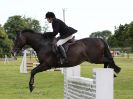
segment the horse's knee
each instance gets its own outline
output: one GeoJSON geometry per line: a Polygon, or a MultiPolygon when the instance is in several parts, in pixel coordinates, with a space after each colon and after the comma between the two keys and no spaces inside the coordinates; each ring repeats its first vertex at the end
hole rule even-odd
{"type": "Polygon", "coordinates": [[[42,66],[38,65],[40,66],[38,66],[33,69],[32,68],[31,75],[35,75],[37,73],[42,71],[42,69],[43,71],[42,66]]]}
{"type": "Polygon", "coordinates": [[[31,72],[31,77],[35,75],[36,74],[36,70],[32,69],[31,72]]]}

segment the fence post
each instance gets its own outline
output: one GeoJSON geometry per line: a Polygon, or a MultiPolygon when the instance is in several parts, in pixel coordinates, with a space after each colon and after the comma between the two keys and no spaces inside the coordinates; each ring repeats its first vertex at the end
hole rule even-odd
{"type": "Polygon", "coordinates": [[[96,99],[113,99],[114,97],[113,98],[114,94],[113,96],[114,84],[114,76],[113,78],[114,74],[113,69],[109,69],[108,67],[108,69],[96,68],[97,69],[93,69],[94,77],[94,83],[96,87],[96,99]]]}
{"type": "Polygon", "coordinates": [[[67,79],[68,77],[72,77],[77,76],[75,77],[80,77],[80,65],[78,65],[74,67],[64,68],[63,67],[64,77],[64,97],[68,97],[67,96],[68,91],[67,93],[68,86],[67,85],[68,81],[67,83],[68,80],[67,79]]]}
{"type": "Polygon", "coordinates": [[[25,49],[24,51],[23,55],[24,53],[23,57],[22,62],[20,66],[20,73],[27,73],[27,62],[26,57],[27,51],[25,49]]]}

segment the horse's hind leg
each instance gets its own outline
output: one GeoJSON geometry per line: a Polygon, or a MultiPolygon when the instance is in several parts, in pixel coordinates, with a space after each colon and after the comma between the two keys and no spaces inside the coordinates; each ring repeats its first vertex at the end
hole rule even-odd
{"type": "Polygon", "coordinates": [[[44,71],[48,69],[50,69],[46,66],[42,65],[38,65],[38,66],[34,68],[31,72],[31,78],[30,76],[29,86],[30,92],[32,92],[34,88],[34,85],[33,87],[34,83],[34,77],[36,73],[44,71]]]}
{"type": "Polygon", "coordinates": [[[109,66],[109,62],[108,58],[105,57],[103,58],[104,68],[108,68],[109,66]]]}
{"type": "Polygon", "coordinates": [[[115,64],[113,58],[110,58],[104,57],[104,68],[108,68],[106,67],[111,68],[113,68],[116,73],[119,73],[121,69],[121,68],[116,65],[115,64]]]}
{"type": "Polygon", "coordinates": [[[111,68],[113,68],[116,73],[119,73],[121,69],[121,68],[116,65],[115,64],[115,63],[111,54],[109,48],[107,44],[104,40],[101,39],[103,42],[105,46],[104,49],[104,56],[106,60],[104,61],[108,60],[109,66],[111,68]]]}
{"type": "Polygon", "coordinates": [[[108,68],[108,63],[104,63],[104,68],[108,68]]]}
{"type": "MultiPolygon", "coordinates": [[[[110,67],[109,63],[110,65],[110,60],[107,60],[109,59],[104,57],[104,68],[113,68],[111,67],[110,67]]],[[[115,75],[114,73],[114,77],[118,77],[115,75]]]]}
{"type": "Polygon", "coordinates": [[[113,59],[112,58],[111,64],[110,62],[109,66],[114,69],[115,73],[117,73],[118,74],[121,70],[121,68],[116,65],[113,59]]]}

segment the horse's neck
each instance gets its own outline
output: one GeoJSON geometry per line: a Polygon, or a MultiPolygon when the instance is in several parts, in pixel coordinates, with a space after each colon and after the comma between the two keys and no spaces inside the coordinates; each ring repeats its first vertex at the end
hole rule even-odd
{"type": "Polygon", "coordinates": [[[27,44],[30,45],[37,53],[40,49],[42,45],[43,47],[43,39],[41,37],[40,39],[36,36],[30,36],[29,38],[28,36],[27,44]]]}
{"type": "Polygon", "coordinates": [[[29,36],[28,39],[28,43],[27,44],[31,46],[37,53],[42,49],[45,51],[45,49],[50,48],[53,41],[53,39],[49,40],[42,37],[44,36],[39,35],[41,36],[35,35],[31,36],[29,36]]]}

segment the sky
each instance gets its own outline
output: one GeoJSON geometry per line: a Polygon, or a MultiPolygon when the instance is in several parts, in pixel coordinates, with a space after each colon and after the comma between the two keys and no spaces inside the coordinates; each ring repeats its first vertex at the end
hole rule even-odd
{"type": "MultiPolygon", "coordinates": [[[[72,27],[78,30],[78,31],[76,34],[76,38],[82,38],[87,37],[93,32],[101,31],[105,30],[109,30],[113,33],[114,32],[114,28],[115,26],[117,27],[121,24],[127,24],[133,21],[133,5],[132,7],[133,1],[131,0],[1,0],[0,3],[0,24],[4,24],[10,16],[19,15],[33,18],[37,19],[40,23],[42,27],[43,27],[46,21],[45,16],[46,12],[51,11],[55,13],[56,17],[62,20],[63,20],[63,10],[61,9],[65,9],[65,22],[67,25],[72,27]]],[[[50,26],[50,31],[52,31],[51,27],[50,26]]],[[[51,24],[48,25],[51,26],[51,24]]]]}

